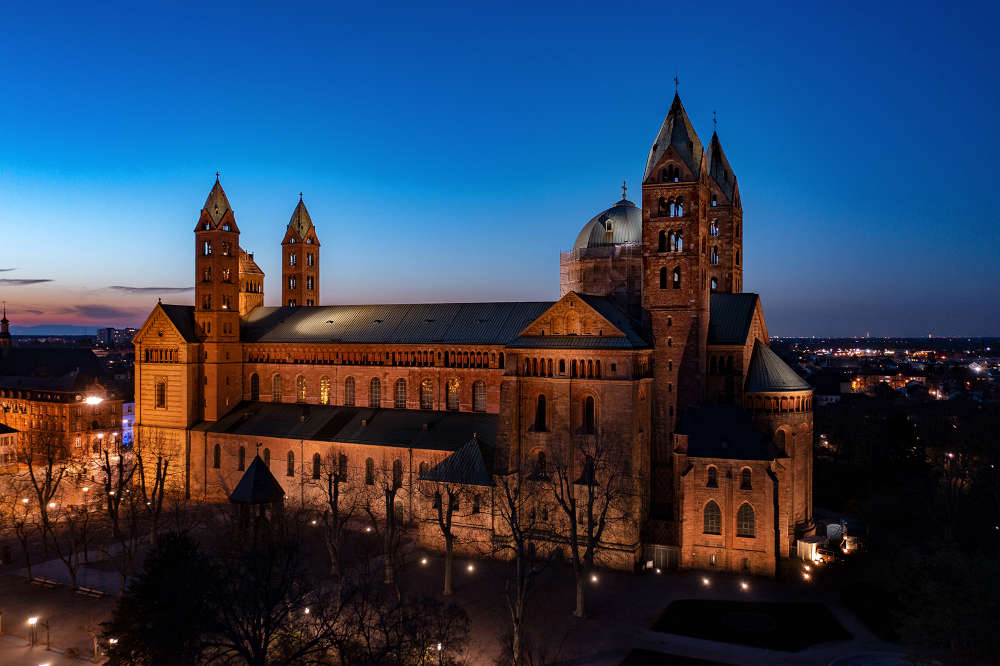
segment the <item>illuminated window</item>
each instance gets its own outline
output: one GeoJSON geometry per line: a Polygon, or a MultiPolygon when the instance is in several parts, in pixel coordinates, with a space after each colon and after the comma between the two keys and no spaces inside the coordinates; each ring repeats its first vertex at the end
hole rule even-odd
{"type": "Polygon", "coordinates": [[[327,406],[330,402],[330,378],[327,376],[322,376],[320,382],[320,403],[327,406]]]}
{"type": "Polygon", "coordinates": [[[272,402],[282,402],[282,380],[281,375],[275,374],[272,379],[272,402]]]}
{"type": "Polygon", "coordinates": [[[305,377],[300,375],[296,377],[296,402],[305,402],[307,394],[307,386],[305,377]]]}
{"type": "Polygon", "coordinates": [[[752,538],[755,536],[755,514],[753,509],[748,503],[744,503],[737,512],[737,536],[741,537],[752,538]]]}
{"type": "Polygon", "coordinates": [[[420,386],[420,409],[433,409],[433,384],[431,379],[422,379],[420,386]]]}
{"type": "Polygon", "coordinates": [[[706,534],[721,534],[721,512],[717,504],[713,501],[709,501],[704,508],[704,523],[703,532],[706,534]]]}
{"type": "Polygon", "coordinates": [[[449,380],[447,384],[446,403],[446,408],[451,411],[457,411],[459,408],[459,380],[454,378],[449,380]]]}

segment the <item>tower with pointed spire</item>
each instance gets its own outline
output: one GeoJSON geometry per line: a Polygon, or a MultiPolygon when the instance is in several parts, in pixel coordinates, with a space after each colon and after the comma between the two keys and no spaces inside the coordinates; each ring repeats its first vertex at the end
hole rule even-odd
{"type": "Polygon", "coordinates": [[[714,293],[742,293],[742,210],[736,177],[724,153],[716,130],[713,135],[706,153],[706,167],[709,175],[708,184],[710,190],[709,211],[709,288],[714,293]]]}
{"type": "Polygon", "coordinates": [[[202,342],[202,405],[205,420],[217,420],[239,401],[242,391],[241,385],[239,332],[240,302],[239,232],[232,209],[216,173],[216,180],[207,198],[195,230],[196,243],[195,320],[197,332],[202,342]]]}
{"type": "Polygon", "coordinates": [[[289,221],[282,243],[282,292],[281,305],[286,306],[319,306],[319,253],[320,243],[310,216],[300,193],[300,198],[289,221]]]}
{"type": "Polygon", "coordinates": [[[644,310],[648,313],[654,347],[654,384],[652,412],[652,457],[656,482],[653,489],[654,510],[663,515],[672,515],[671,438],[678,418],[685,407],[699,403],[703,399],[706,368],[706,349],[709,319],[708,244],[711,193],[703,148],[677,93],[648,155],[642,187],[643,277],[642,297],[644,310]]]}
{"type": "Polygon", "coordinates": [[[9,321],[6,315],[6,305],[4,301],[2,319],[0,319],[0,355],[5,355],[12,347],[12,337],[9,331],[9,321]]]}

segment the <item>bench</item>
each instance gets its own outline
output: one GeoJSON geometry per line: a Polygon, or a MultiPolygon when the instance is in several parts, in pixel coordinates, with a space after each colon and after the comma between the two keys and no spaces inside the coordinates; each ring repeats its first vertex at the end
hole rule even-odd
{"type": "Polygon", "coordinates": [[[100,590],[81,586],[74,591],[78,594],[92,598],[101,598],[107,595],[106,593],[100,590]]]}
{"type": "Polygon", "coordinates": [[[57,581],[52,579],[41,577],[33,577],[30,583],[37,585],[50,589],[62,585],[57,581]]]}

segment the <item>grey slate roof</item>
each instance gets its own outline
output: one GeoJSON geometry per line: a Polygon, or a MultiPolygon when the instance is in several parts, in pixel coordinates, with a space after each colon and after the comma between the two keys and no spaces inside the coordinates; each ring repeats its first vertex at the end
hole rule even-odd
{"type": "Polygon", "coordinates": [[[455,451],[476,434],[482,442],[495,443],[499,415],[485,413],[384,409],[287,403],[242,402],[219,421],[198,423],[193,429],[210,433],[236,434],[251,437],[276,437],[317,441],[352,443],[446,451],[455,451]]]}
{"type": "Polygon", "coordinates": [[[676,432],[688,435],[688,446],[687,455],[691,457],[716,458],[742,460],[771,460],[775,458],[775,450],[769,438],[755,428],[748,414],[741,407],[733,405],[706,405],[686,408],[676,432]]]}
{"type": "Polygon", "coordinates": [[[708,345],[741,345],[745,343],[748,335],[759,296],[754,293],[739,293],[733,294],[719,293],[710,295],[710,318],[708,334],[708,345]]]}
{"type": "Polygon", "coordinates": [[[575,294],[622,332],[625,336],[558,335],[534,336],[519,336],[509,343],[511,347],[557,349],[622,349],[647,348],[651,345],[642,334],[640,324],[619,309],[609,298],[582,294],[575,294]]]}
{"type": "Polygon", "coordinates": [[[490,452],[475,436],[464,445],[422,476],[420,480],[442,483],[451,483],[484,486],[489,486],[493,485],[492,475],[487,461],[490,452]]]}
{"type": "Polygon", "coordinates": [[[744,388],[745,392],[770,392],[811,390],[811,386],[804,380],[764,343],[758,339],[755,343],[749,364],[744,388]]]}
{"type": "Polygon", "coordinates": [[[216,181],[211,190],[206,200],[203,210],[207,212],[217,226],[225,214],[230,208],[228,200],[217,176],[216,181]]]}
{"type": "Polygon", "coordinates": [[[255,505],[277,503],[284,499],[285,491],[270,471],[264,461],[257,455],[246,470],[230,496],[230,502],[255,505]]]}
{"type": "Polygon", "coordinates": [[[288,226],[294,230],[300,239],[304,239],[313,225],[309,214],[304,203],[300,196],[300,200],[296,206],[290,219],[288,226]]]}
{"type": "Polygon", "coordinates": [[[161,303],[159,305],[183,337],[188,342],[198,342],[198,338],[194,315],[195,306],[170,305],[161,303]]]}
{"type": "Polygon", "coordinates": [[[388,304],[384,305],[351,305],[304,307],[261,307],[254,309],[242,323],[241,340],[248,342],[328,342],[384,344],[429,344],[433,343],[499,345],[506,344],[551,306],[553,302],[509,302],[501,303],[388,304]]]}
{"type": "Polygon", "coordinates": [[[572,248],[577,249],[602,246],[632,243],[637,244],[642,242],[642,211],[632,202],[623,198],[611,207],[595,216],[583,227],[572,248]],[[607,227],[610,223],[612,235],[610,243],[607,238],[607,227]]]}
{"type": "Polygon", "coordinates": [[[0,387],[13,389],[62,391],[66,392],[83,390],[102,377],[104,373],[101,363],[89,349],[65,349],[45,347],[14,347],[6,355],[0,356],[0,387]]]}
{"type": "Polygon", "coordinates": [[[717,133],[714,132],[706,155],[706,162],[709,173],[726,196],[729,202],[733,201],[736,184],[736,177],[722,149],[717,133]]]}
{"type": "Polygon", "coordinates": [[[675,93],[671,107],[667,114],[656,138],[650,150],[643,178],[644,183],[649,179],[657,163],[669,147],[673,146],[695,176],[699,178],[703,157],[703,147],[685,111],[678,94],[675,93]]]}

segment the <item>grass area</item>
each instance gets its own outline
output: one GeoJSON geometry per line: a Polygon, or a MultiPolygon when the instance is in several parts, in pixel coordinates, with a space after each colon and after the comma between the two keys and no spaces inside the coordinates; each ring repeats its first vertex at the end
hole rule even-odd
{"type": "Polygon", "coordinates": [[[687,599],[672,602],[651,626],[654,631],[683,635],[707,640],[739,644],[759,648],[793,652],[826,641],[850,640],[852,636],[836,619],[826,606],[820,603],[755,602],[687,599]]]}

